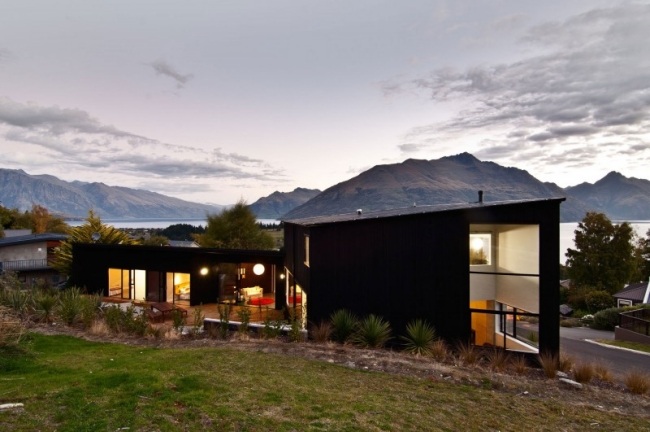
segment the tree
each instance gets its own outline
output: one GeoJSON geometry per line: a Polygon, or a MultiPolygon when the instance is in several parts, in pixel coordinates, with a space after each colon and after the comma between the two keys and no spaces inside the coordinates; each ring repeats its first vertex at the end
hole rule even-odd
{"type": "Polygon", "coordinates": [[[51,266],[62,274],[69,275],[71,271],[73,256],[73,243],[91,243],[114,244],[137,244],[127,234],[111,226],[102,224],[100,217],[90,210],[87,218],[84,224],[70,229],[69,236],[55,251],[56,258],[51,266]]]}
{"type": "Polygon", "coordinates": [[[48,232],[65,233],[68,231],[69,227],[61,217],[52,216],[47,209],[39,205],[34,204],[30,213],[30,227],[33,233],[41,233],[48,232]]]}
{"type": "Polygon", "coordinates": [[[575,231],[575,240],[576,249],[569,248],[566,254],[567,260],[568,274],[572,282],[572,286],[606,291],[612,294],[620,290],[630,281],[635,269],[634,247],[632,242],[634,235],[633,230],[629,223],[613,224],[603,213],[588,212],[575,231]]]}
{"type": "Polygon", "coordinates": [[[637,281],[648,281],[650,278],[650,230],[647,230],[645,239],[642,237],[638,239],[635,250],[635,256],[637,264],[636,271],[632,280],[637,281]]]}
{"type": "Polygon", "coordinates": [[[272,249],[274,245],[274,240],[269,234],[263,231],[257,223],[256,217],[245,203],[240,200],[235,206],[224,210],[219,215],[208,215],[207,227],[204,234],[199,234],[195,235],[197,242],[204,247],[214,247],[230,249],[272,249]]]}

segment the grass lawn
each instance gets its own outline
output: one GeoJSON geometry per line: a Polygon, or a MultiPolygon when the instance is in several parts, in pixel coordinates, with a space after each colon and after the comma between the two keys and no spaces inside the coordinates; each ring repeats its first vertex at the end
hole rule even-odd
{"type": "Polygon", "coordinates": [[[610,345],[634,350],[643,352],[650,353],[650,345],[641,343],[623,341],[609,340],[599,340],[599,342],[610,345]]]}
{"type": "Polygon", "coordinates": [[[253,351],[240,351],[227,348],[148,348],[119,344],[90,342],[67,336],[49,336],[34,334],[30,337],[28,353],[4,350],[0,352],[0,403],[24,403],[24,409],[0,411],[0,431],[56,430],[60,431],[175,430],[266,431],[343,431],[370,430],[412,431],[419,430],[467,431],[516,430],[586,430],[590,429],[637,431],[648,430],[648,417],[640,418],[569,403],[572,391],[567,391],[567,398],[536,398],[467,385],[453,384],[423,376],[418,378],[375,372],[366,372],[324,362],[253,351]]]}

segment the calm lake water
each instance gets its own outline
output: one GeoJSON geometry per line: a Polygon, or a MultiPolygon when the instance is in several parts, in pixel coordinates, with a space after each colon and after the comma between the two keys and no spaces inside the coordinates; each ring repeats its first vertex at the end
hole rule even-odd
{"type": "MultiPolygon", "coordinates": [[[[150,228],[163,229],[175,224],[187,224],[195,226],[206,226],[207,222],[206,219],[161,219],[151,218],[149,219],[103,219],[102,221],[117,228],[150,228]]],[[[563,265],[566,261],[565,254],[568,248],[574,248],[574,231],[577,229],[578,223],[560,223],[560,255],[559,260],[563,265]]],[[[650,221],[631,221],[631,225],[639,236],[645,237],[647,232],[650,228],[650,221]]],[[[259,219],[258,222],[267,224],[278,223],[280,221],[269,219],[259,219]]],[[[72,226],[78,226],[86,222],[81,220],[79,221],[69,221],[68,224],[72,226]]],[[[616,220],[615,223],[621,223],[616,220]]]]}

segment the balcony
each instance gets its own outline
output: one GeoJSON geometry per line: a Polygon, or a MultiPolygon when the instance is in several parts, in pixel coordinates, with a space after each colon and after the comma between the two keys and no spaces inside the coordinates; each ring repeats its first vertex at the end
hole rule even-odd
{"type": "Polygon", "coordinates": [[[41,270],[51,268],[48,264],[48,259],[33,259],[29,260],[25,260],[9,261],[0,262],[0,271],[11,271],[16,272],[32,270],[41,270]]]}

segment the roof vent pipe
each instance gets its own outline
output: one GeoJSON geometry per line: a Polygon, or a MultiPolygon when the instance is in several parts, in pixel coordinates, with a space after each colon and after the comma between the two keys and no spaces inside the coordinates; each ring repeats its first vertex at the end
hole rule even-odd
{"type": "Polygon", "coordinates": [[[483,203],[483,192],[484,191],[480,190],[478,192],[478,203],[483,203]]]}
{"type": "Polygon", "coordinates": [[[357,209],[357,215],[361,215],[362,213],[362,209],[357,209]]]}

